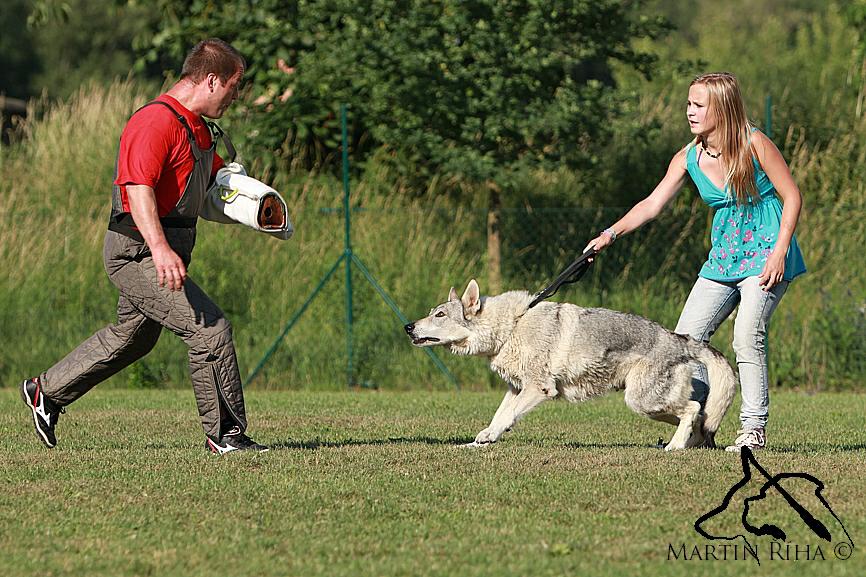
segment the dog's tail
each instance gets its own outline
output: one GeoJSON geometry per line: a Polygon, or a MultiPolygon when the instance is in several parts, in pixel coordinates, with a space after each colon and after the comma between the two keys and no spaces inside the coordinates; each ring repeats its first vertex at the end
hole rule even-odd
{"type": "Polygon", "coordinates": [[[705,416],[703,426],[703,431],[708,443],[712,445],[712,440],[732,402],[736,392],[736,376],[729,362],[719,351],[703,343],[693,341],[693,352],[696,358],[707,367],[709,380],[709,391],[704,410],[705,416]]]}

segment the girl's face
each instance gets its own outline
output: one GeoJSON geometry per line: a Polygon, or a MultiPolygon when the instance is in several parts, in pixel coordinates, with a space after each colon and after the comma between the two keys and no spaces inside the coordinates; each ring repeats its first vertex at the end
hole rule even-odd
{"type": "Polygon", "coordinates": [[[709,110],[709,93],[705,84],[695,84],[689,88],[687,106],[687,117],[692,134],[705,136],[711,133],[716,127],[715,115],[709,110]]]}

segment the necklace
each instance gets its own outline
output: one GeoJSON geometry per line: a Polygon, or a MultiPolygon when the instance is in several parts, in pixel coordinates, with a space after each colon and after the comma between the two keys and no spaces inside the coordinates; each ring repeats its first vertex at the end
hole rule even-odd
{"type": "Polygon", "coordinates": [[[720,151],[714,154],[708,148],[705,141],[701,138],[701,145],[705,153],[711,158],[715,159],[719,158],[722,154],[722,152],[720,151]]]}

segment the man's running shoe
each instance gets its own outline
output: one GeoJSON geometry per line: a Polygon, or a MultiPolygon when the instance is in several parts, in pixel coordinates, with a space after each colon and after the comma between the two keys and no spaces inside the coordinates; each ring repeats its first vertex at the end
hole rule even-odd
{"type": "Polygon", "coordinates": [[[205,448],[214,454],[220,455],[234,451],[247,451],[264,452],[269,451],[269,447],[257,443],[242,433],[239,432],[235,434],[224,434],[220,439],[216,440],[209,436],[206,437],[205,448]]]}
{"type": "Polygon", "coordinates": [[[46,447],[52,448],[56,445],[55,428],[61,413],[65,412],[63,408],[52,401],[42,393],[41,380],[37,377],[23,381],[21,388],[22,398],[31,410],[37,435],[46,447]]]}

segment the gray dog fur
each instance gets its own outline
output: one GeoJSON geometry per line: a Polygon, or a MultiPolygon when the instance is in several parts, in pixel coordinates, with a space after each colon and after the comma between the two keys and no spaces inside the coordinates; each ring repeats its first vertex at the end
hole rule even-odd
{"type": "Polygon", "coordinates": [[[481,431],[470,445],[479,446],[495,442],[523,416],[543,401],[556,398],[577,402],[615,390],[625,390],[625,402],[636,413],[678,426],[665,451],[695,447],[714,447],[714,436],[735,395],[736,383],[735,373],[723,355],[708,345],[667,330],[658,324],[639,316],[600,308],[584,308],[568,303],[541,302],[533,308],[527,308],[534,296],[525,291],[514,291],[491,297],[481,297],[477,281],[471,280],[461,299],[452,287],[448,300],[432,309],[430,315],[404,327],[415,346],[448,346],[453,354],[488,357],[491,368],[508,383],[509,389],[488,427],[481,431]],[[704,363],[709,373],[709,392],[704,406],[692,398],[692,363],[704,363]]]}

